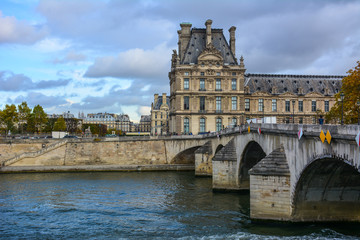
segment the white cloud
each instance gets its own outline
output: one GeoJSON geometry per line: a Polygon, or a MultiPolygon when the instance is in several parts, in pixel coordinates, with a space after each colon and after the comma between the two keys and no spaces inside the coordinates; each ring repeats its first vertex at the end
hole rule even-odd
{"type": "Polygon", "coordinates": [[[107,56],[96,59],[94,64],[91,66],[89,68],[85,74],[86,77],[113,77],[128,78],[132,79],[137,78],[153,79],[160,78],[166,76],[169,70],[170,64],[171,49],[166,47],[164,43],[151,50],[146,50],[138,48],[122,52],[115,57],[111,56],[107,56]]]}
{"type": "Polygon", "coordinates": [[[41,52],[55,52],[64,50],[69,48],[71,45],[70,41],[65,40],[58,38],[46,38],[35,44],[34,49],[41,52]]]}
{"type": "Polygon", "coordinates": [[[11,16],[4,16],[0,10],[0,43],[11,43],[28,44],[32,44],[45,37],[47,33],[43,28],[36,27],[32,25],[25,21],[18,21],[15,17],[11,16]]]}
{"type": "Polygon", "coordinates": [[[151,107],[149,106],[139,106],[138,111],[139,115],[150,115],[151,107]]]}

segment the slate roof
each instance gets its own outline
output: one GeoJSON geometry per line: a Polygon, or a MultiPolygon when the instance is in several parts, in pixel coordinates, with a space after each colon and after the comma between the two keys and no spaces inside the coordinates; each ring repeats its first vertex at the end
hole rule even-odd
{"type": "MultiPolygon", "coordinates": [[[[159,96],[156,103],[154,104],[154,108],[152,109],[156,110],[160,110],[161,104],[162,106],[163,102],[162,96],[159,96]]],[[[166,102],[168,106],[169,108],[170,106],[170,98],[168,95],[166,98],[166,102]]]]}
{"type": "Polygon", "coordinates": [[[141,115],[140,123],[143,122],[151,122],[151,116],[149,115],[141,115]]]}
{"type": "Polygon", "coordinates": [[[257,175],[278,176],[290,176],[290,172],[289,168],[284,151],[282,148],[277,148],[279,149],[276,149],[267,156],[257,163],[253,168],[249,170],[249,174],[252,175],[257,175]]]}
{"type": "MultiPolygon", "coordinates": [[[[206,28],[193,28],[191,31],[191,35],[189,43],[186,49],[184,57],[182,59],[181,64],[188,64],[192,63],[197,64],[198,62],[198,58],[201,53],[206,47],[206,28]]],[[[215,48],[220,51],[225,63],[231,65],[237,64],[237,60],[232,53],[228,44],[223,34],[223,29],[211,29],[212,35],[212,43],[215,48]]]]}
{"type": "Polygon", "coordinates": [[[302,94],[306,94],[310,92],[317,92],[325,95],[325,89],[328,88],[329,90],[328,94],[333,95],[340,91],[342,82],[340,81],[346,76],[338,76],[316,75],[290,75],[268,74],[245,74],[245,86],[248,86],[251,94],[258,91],[263,91],[268,93],[272,93],[272,88],[274,87],[278,88],[275,94],[281,94],[287,92],[299,94],[299,88],[302,88],[302,94]]]}

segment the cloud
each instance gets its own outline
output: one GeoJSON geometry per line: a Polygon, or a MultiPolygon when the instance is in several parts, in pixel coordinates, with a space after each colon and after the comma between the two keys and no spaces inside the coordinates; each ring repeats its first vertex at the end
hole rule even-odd
{"type": "Polygon", "coordinates": [[[27,102],[29,106],[35,106],[39,104],[41,106],[45,108],[48,108],[61,105],[63,104],[67,104],[67,101],[66,101],[64,96],[48,96],[41,93],[35,92],[30,92],[25,96],[21,95],[15,98],[13,102],[16,104],[18,104],[24,101],[26,101],[27,102]]]}
{"type": "Polygon", "coordinates": [[[69,51],[64,58],[57,58],[52,61],[55,64],[60,64],[72,62],[81,62],[86,60],[88,58],[83,54],[72,51],[69,51]]]}
{"type": "Polygon", "coordinates": [[[136,79],[143,78],[158,79],[156,78],[166,77],[170,67],[170,63],[171,49],[167,48],[164,44],[162,44],[151,50],[133,49],[119,53],[117,57],[109,56],[101,57],[96,59],[93,65],[90,66],[84,76],[87,77],[114,77],[136,79]]]}
{"type": "Polygon", "coordinates": [[[32,44],[38,41],[46,36],[47,34],[43,27],[38,26],[34,26],[25,21],[18,21],[15,17],[11,16],[4,16],[0,10],[0,43],[7,43],[28,44],[32,44]]]}
{"type": "Polygon", "coordinates": [[[37,51],[44,52],[56,52],[64,50],[69,48],[71,45],[70,41],[61,39],[59,38],[46,38],[36,43],[34,47],[37,51]]]}
{"type": "Polygon", "coordinates": [[[139,106],[137,112],[139,115],[150,115],[151,107],[149,106],[139,106]]]}
{"type": "Polygon", "coordinates": [[[43,80],[38,82],[34,82],[28,77],[22,74],[15,74],[11,72],[7,72],[3,71],[1,72],[0,73],[0,91],[25,91],[35,89],[46,89],[60,87],[68,85],[72,79],[45,80],[43,80]]]}

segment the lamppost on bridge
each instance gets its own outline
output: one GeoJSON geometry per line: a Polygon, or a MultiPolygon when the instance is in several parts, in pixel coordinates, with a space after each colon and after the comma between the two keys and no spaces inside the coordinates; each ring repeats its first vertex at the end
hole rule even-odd
{"type": "Polygon", "coordinates": [[[360,125],[360,100],[357,100],[357,104],[358,116],[358,125],[360,125]]]}
{"type": "Polygon", "coordinates": [[[343,108],[344,94],[342,91],[340,95],[342,109],[341,116],[341,125],[343,125],[344,124],[343,119],[343,108]]]}
{"type": "Polygon", "coordinates": [[[292,115],[293,121],[293,125],[294,123],[294,112],[295,100],[292,100],[293,112],[293,117],[292,115]]]}

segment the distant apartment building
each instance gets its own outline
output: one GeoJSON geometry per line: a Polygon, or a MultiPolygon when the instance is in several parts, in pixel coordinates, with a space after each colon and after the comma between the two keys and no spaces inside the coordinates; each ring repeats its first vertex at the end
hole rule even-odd
{"type": "Polygon", "coordinates": [[[151,130],[151,115],[142,115],[140,119],[139,126],[139,131],[142,132],[150,132],[151,130]]]}
{"type": "Polygon", "coordinates": [[[87,114],[87,116],[82,123],[87,124],[102,124],[107,126],[107,129],[111,129],[120,130],[123,132],[130,132],[132,123],[131,124],[130,119],[127,114],[123,114],[103,113],[95,113],[97,114],[89,113],[91,114],[87,114]]]}
{"type": "Polygon", "coordinates": [[[160,98],[158,94],[154,94],[154,101],[151,106],[151,135],[165,135],[169,133],[169,111],[170,99],[164,92],[160,98]]]}
{"type": "Polygon", "coordinates": [[[63,117],[64,119],[71,118],[75,118],[73,113],[72,115],[69,110],[68,112],[64,112],[61,114],[49,114],[46,116],[50,119],[56,119],[60,117],[63,117]]]}

